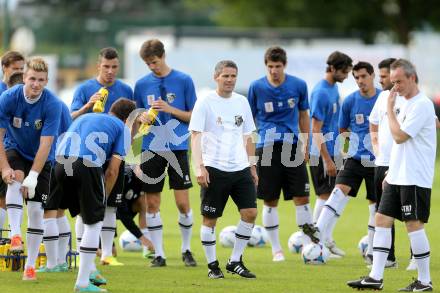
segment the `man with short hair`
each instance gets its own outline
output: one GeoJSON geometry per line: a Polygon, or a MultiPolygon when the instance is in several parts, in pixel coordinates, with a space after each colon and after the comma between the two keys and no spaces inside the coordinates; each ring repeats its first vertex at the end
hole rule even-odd
{"type": "MultiPolygon", "coordinates": [[[[133,100],[133,92],[130,86],[118,79],[117,76],[120,66],[119,55],[116,49],[111,47],[107,47],[100,50],[97,63],[98,73],[97,77],[87,80],[80,85],[75,92],[71,107],[71,113],[73,120],[81,115],[92,112],[95,103],[103,98],[100,92],[100,88],[105,88],[108,92],[108,96],[104,106],[103,113],[108,113],[113,103],[118,99],[122,97],[133,100]]],[[[101,258],[101,263],[105,265],[113,265],[117,266],[122,265],[112,254],[113,241],[116,230],[116,207],[121,201],[124,176],[124,166],[122,164],[116,186],[108,199],[105,216],[101,233],[101,245],[102,249],[101,258]]],[[[81,217],[78,217],[76,221],[77,239],[77,244],[81,242],[81,238],[83,227],[81,217]]],[[[107,165],[105,165],[104,170],[106,169],[107,165]]]]}
{"type": "Polygon", "coordinates": [[[257,165],[259,180],[257,196],[264,201],[263,212],[263,224],[268,233],[272,248],[273,261],[284,261],[285,259],[279,240],[279,219],[277,209],[281,191],[283,191],[285,201],[292,201],[296,208],[296,221],[298,226],[307,234],[311,235],[313,223],[311,210],[309,202],[309,183],[306,165],[308,158],[308,137],[310,129],[309,108],[306,82],[300,78],[284,73],[287,62],[287,56],[285,50],[280,47],[270,47],[265,51],[264,60],[268,75],[253,82],[249,88],[248,99],[257,125],[259,138],[256,153],[259,158],[257,165]],[[299,130],[306,138],[300,137],[299,130]]]}
{"type": "MultiPolygon", "coordinates": [[[[323,207],[335,185],[336,174],[338,169],[335,162],[340,160],[334,158],[340,156],[339,150],[335,148],[335,143],[339,132],[338,127],[338,121],[340,109],[340,97],[337,82],[342,83],[347,77],[352,68],[352,59],[345,54],[338,51],[329,54],[325,76],[314,88],[310,97],[311,136],[310,159],[310,172],[316,195],[319,197],[316,199],[313,217],[314,224],[316,223],[323,207]]],[[[328,238],[324,239],[324,243],[334,255],[344,256],[345,252],[337,247],[332,235],[338,217],[334,217],[329,227],[328,238]]]]}
{"type": "Polygon", "coordinates": [[[318,232],[314,236],[323,241],[328,238],[328,234],[331,227],[332,219],[341,215],[348,201],[349,197],[356,197],[363,180],[365,180],[367,194],[366,196],[369,203],[368,237],[369,247],[366,253],[366,260],[371,260],[372,250],[372,243],[374,235],[374,216],[376,212],[375,202],[376,202],[374,183],[374,172],[373,163],[374,157],[369,134],[369,127],[368,118],[381,90],[374,88],[374,68],[370,63],[361,61],[354,65],[352,72],[354,78],[360,90],[354,92],[345,98],[342,105],[339,120],[339,127],[341,135],[345,137],[349,137],[349,142],[348,157],[344,163],[343,169],[338,172],[335,183],[335,187],[321,212],[316,225],[318,232]]]}
{"type": "Polygon", "coordinates": [[[201,187],[201,213],[203,217],[200,235],[208,265],[208,277],[214,279],[224,278],[216,256],[216,237],[215,228],[218,218],[221,217],[230,195],[240,212],[240,219],[235,234],[235,241],[231,256],[226,266],[228,272],[246,278],[255,278],[257,277],[244,266],[242,255],[251,236],[257,214],[256,197],[256,186],[258,179],[254,162],[255,149],[251,136],[255,128],[251,110],[245,97],[234,92],[237,76],[237,65],[232,61],[224,60],[217,63],[214,74],[214,79],[217,84],[217,89],[196,102],[190,124],[193,161],[193,165],[196,169],[197,181],[201,187]]]}
{"type": "Polygon", "coordinates": [[[153,122],[146,111],[140,118],[142,123],[153,124],[150,133],[145,135],[143,139],[141,168],[144,175],[140,178],[144,181],[142,190],[147,195],[147,223],[151,238],[155,248],[155,257],[151,264],[152,268],[166,266],[166,258],[163,247],[163,229],[160,211],[161,196],[167,171],[169,178],[169,187],[174,190],[174,194],[176,205],[179,211],[178,222],[180,228],[182,240],[181,253],[185,266],[197,266],[191,251],[190,241],[192,235],[193,215],[190,205],[188,189],[192,187],[188,158],[188,125],[196,99],[194,84],[190,76],[184,73],[169,67],[166,62],[166,56],[163,43],[157,39],[152,39],[144,42],[140,50],[140,56],[151,72],[137,81],[134,90],[134,95],[138,108],[153,109],[159,113],[153,122]]]}
{"type": "MultiPolygon", "coordinates": [[[[388,171],[391,149],[393,142],[392,135],[389,128],[387,114],[387,102],[390,91],[393,86],[390,80],[390,65],[397,59],[393,58],[388,58],[381,61],[378,66],[379,68],[379,81],[383,90],[378,97],[369,117],[371,141],[375,155],[374,182],[376,197],[376,209],[378,209],[383,191],[383,181],[388,171]]],[[[395,230],[393,225],[391,230],[392,234],[392,241],[389,255],[385,267],[390,268],[397,267],[397,264],[394,251],[395,230]]],[[[394,112],[399,114],[404,98],[397,95],[394,112]]]]}
{"type": "Polygon", "coordinates": [[[130,146],[131,140],[130,131],[124,124],[130,114],[135,108],[134,102],[128,99],[121,98],[113,103],[108,114],[87,113],[75,119],[57,146],[56,155],[57,162],[54,174],[56,181],[55,188],[51,192],[49,201],[57,202],[59,207],[64,209],[69,208],[70,212],[73,217],[80,214],[84,225],[84,230],[80,246],[80,265],[74,291],[85,292],[106,292],[94,285],[106,284],[106,280],[101,277],[96,278],[97,273],[94,269],[94,260],[99,242],[99,233],[102,227],[106,209],[106,200],[111,193],[119,176],[120,166],[130,146]],[[107,161],[108,166],[104,171],[103,166],[107,161]]]}
{"type": "Polygon", "coordinates": [[[24,85],[18,85],[3,93],[0,99],[0,163],[3,181],[8,184],[6,195],[6,203],[11,232],[11,252],[23,252],[23,247],[20,228],[23,204],[23,198],[27,200],[28,216],[27,243],[28,253],[23,276],[23,280],[36,280],[35,263],[43,236],[43,216],[42,199],[48,195],[50,188],[51,161],[55,158],[52,148],[54,138],[57,134],[60,121],[62,102],[49,91],[45,87],[48,81],[48,64],[41,58],[36,57],[28,60],[24,74],[24,85]],[[8,136],[7,140],[3,139],[7,130],[8,136]]]}
{"type": "Polygon", "coordinates": [[[433,103],[428,97],[419,91],[417,83],[417,73],[415,67],[408,61],[404,59],[399,59],[391,64],[390,78],[393,85],[387,103],[387,113],[388,121],[393,140],[388,172],[385,178],[383,192],[379,209],[376,215],[376,233],[374,239],[374,253],[372,269],[369,275],[358,280],[347,282],[348,286],[359,289],[374,289],[379,290],[383,288],[383,280],[384,268],[391,245],[391,228],[395,218],[405,222],[411,246],[418,269],[418,277],[406,287],[399,290],[405,292],[433,291],[430,273],[430,245],[423,225],[428,222],[430,211],[431,188],[433,183],[436,153],[436,118],[433,103]],[[394,112],[397,95],[403,96],[405,99],[398,115],[394,112]]]}
{"type": "MultiPolygon", "coordinates": [[[[3,75],[3,79],[0,83],[0,95],[9,88],[13,86],[9,84],[10,77],[16,73],[22,73],[24,68],[24,64],[25,60],[23,55],[21,53],[14,51],[8,51],[2,56],[1,61],[3,75]]],[[[0,183],[0,237],[6,218],[6,205],[5,201],[6,189],[6,185],[2,180],[0,183]]]]}

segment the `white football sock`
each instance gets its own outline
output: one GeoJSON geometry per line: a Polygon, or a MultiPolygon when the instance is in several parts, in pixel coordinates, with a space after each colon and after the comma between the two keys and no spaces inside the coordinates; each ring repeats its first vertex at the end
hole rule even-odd
{"type": "Polygon", "coordinates": [[[270,207],[265,205],[263,206],[262,219],[263,225],[267,231],[272,248],[272,254],[273,254],[282,250],[279,239],[279,219],[278,214],[277,207],[270,207]]]}
{"type": "Polygon", "coordinates": [[[335,187],[332,192],[329,198],[323,208],[316,224],[316,225],[320,231],[322,236],[326,235],[326,230],[327,226],[329,223],[331,218],[335,217],[338,213],[338,207],[340,207],[346,196],[344,194],[341,189],[335,187]]]}
{"type": "Polygon", "coordinates": [[[216,255],[216,240],[215,227],[209,227],[202,225],[201,226],[200,233],[201,241],[205,254],[206,259],[208,264],[213,262],[217,260],[216,255]]]}
{"type": "Polygon", "coordinates": [[[412,250],[415,260],[417,264],[418,272],[418,279],[421,283],[426,285],[431,282],[430,271],[430,247],[428,238],[424,229],[408,233],[410,240],[412,250]]]}
{"type": "Polygon", "coordinates": [[[112,255],[113,240],[115,235],[116,229],[116,207],[106,207],[105,212],[102,229],[101,234],[100,232],[101,238],[101,260],[103,260],[107,257],[111,257],[112,255]]]}
{"type": "Polygon", "coordinates": [[[44,211],[40,202],[29,201],[27,202],[28,220],[28,227],[26,237],[27,241],[27,252],[28,256],[26,261],[25,268],[34,267],[39,252],[39,248],[43,238],[44,229],[43,222],[43,217],[44,211]]]}
{"type": "Polygon", "coordinates": [[[385,266],[391,245],[391,228],[376,227],[376,230],[374,238],[373,247],[373,260],[372,269],[369,275],[372,279],[379,280],[383,279],[383,275],[385,266]]]}
{"type": "Polygon", "coordinates": [[[57,262],[58,258],[59,234],[59,232],[56,218],[48,218],[44,219],[43,218],[44,228],[43,240],[45,247],[47,262],[46,267],[52,269],[59,263],[57,262]]]}
{"type": "Polygon", "coordinates": [[[254,225],[254,223],[247,223],[241,220],[240,220],[237,226],[237,228],[235,234],[235,242],[232,253],[230,259],[231,263],[232,262],[240,261],[240,259],[249,240],[251,236],[254,225]]]}
{"type": "Polygon", "coordinates": [[[20,191],[21,183],[17,182],[13,182],[7,186],[6,199],[6,205],[8,217],[8,220],[12,236],[17,235],[21,235],[21,227],[20,229],[22,219],[23,209],[23,199],[22,195],[20,191]]]}
{"type": "Polygon", "coordinates": [[[57,218],[57,223],[59,231],[58,254],[58,264],[62,264],[66,263],[66,256],[70,249],[69,244],[69,242],[71,238],[71,229],[70,224],[66,216],[62,216],[62,217],[57,218]]]}
{"type": "MultiPolygon", "coordinates": [[[[151,240],[151,236],[149,232],[148,228],[143,228],[141,229],[140,229],[144,237],[148,239],[150,242],[151,240]]],[[[148,247],[144,246],[143,247],[143,251],[145,252],[149,251],[148,247]]]]}
{"type": "Polygon", "coordinates": [[[178,221],[180,228],[182,240],[182,244],[181,249],[182,253],[188,250],[191,251],[190,244],[192,232],[193,218],[192,210],[189,211],[189,212],[185,214],[179,213],[179,217],[178,221]]]}
{"type": "Polygon", "coordinates": [[[306,204],[304,205],[300,205],[296,206],[296,220],[297,224],[300,228],[305,224],[313,224],[312,215],[310,207],[310,204],[306,204]]]}
{"type": "Polygon", "coordinates": [[[78,274],[75,286],[83,287],[87,287],[89,283],[89,279],[90,273],[97,269],[94,265],[94,260],[96,256],[96,252],[99,245],[99,235],[102,228],[103,222],[101,221],[92,225],[84,224],[84,231],[80,245],[79,252],[80,250],[80,262],[78,274]]]}
{"type": "Polygon", "coordinates": [[[314,210],[313,215],[313,222],[316,224],[323,207],[325,204],[326,200],[324,200],[318,197],[315,202],[314,210]]]}
{"type": "Polygon", "coordinates": [[[160,212],[156,212],[158,213],[148,213],[146,214],[147,218],[147,223],[148,227],[155,250],[155,257],[160,256],[165,259],[165,256],[163,246],[163,228],[162,221],[160,216],[160,212]]]}
{"type": "Polygon", "coordinates": [[[332,218],[329,221],[327,228],[325,232],[326,235],[322,238],[330,242],[333,241],[333,235],[336,224],[343,212],[350,198],[349,196],[345,196],[345,198],[341,201],[339,206],[338,207],[336,216],[332,218]]]}
{"type": "Polygon", "coordinates": [[[84,224],[80,215],[77,215],[76,218],[75,225],[76,243],[76,251],[79,252],[80,245],[82,240],[82,238],[84,231],[84,224]]]}
{"type": "Polygon", "coordinates": [[[368,255],[373,253],[373,240],[375,232],[375,220],[376,208],[376,204],[371,204],[368,206],[369,210],[368,230],[368,246],[366,254],[368,255]]]}

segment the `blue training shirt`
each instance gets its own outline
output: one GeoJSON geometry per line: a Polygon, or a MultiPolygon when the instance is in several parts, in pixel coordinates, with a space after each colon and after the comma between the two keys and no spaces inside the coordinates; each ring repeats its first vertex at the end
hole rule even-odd
{"type": "MultiPolygon", "coordinates": [[[[6,150],[13,149],[26,159],[33,161],[38,150],[41,136],[54,136],[55,140],[58,132],[63,103],[48,90],[44,89],[39,100],[32,104],[28,103],[25,99],[24,94],[24,85],[20,84],[13,87],[4,92],[0,98],[0,128],[7,129],[8,137],[4,142],[6,150]]],[[[48,162],[54,159],[53,154],[49,153],[48,162]]]]}
{"type": "MultiPolygon", "coordinates": [[[[338,87],[336,83],[332,85],[324,79],[317,83],[312,92],[310,98],[310,119],[314,118],[322,123],[321,133],[322,133],[326,141],[326,146],[330,156],[334,157],[336,155],[334,151],[335,140],[339,133],[338,126],[338,122],[340,110],[339,95],[338,87]]],[[[312,136],[312,131],[310,132],[310,154],[313,156],[321,156],[318,148],[313,141],[312,136]]],[[[312,130],[312,125],[309,127],[312,130]]]]}
{"type": "Polygon", "coordinates": [[[369,116],[378,97],[381,91],[382,90],[376,88],[376,92],[374,96],[370,98],[365,97],[361,95],[359,90],[351,94],[344,99],[341,109],[341,112],[339,118],[339,128],[348,128],[350,131],[350,139],[348,155],[353,158],[360,161],[364,158],[371,161],[375,159],[369,133],[369,116]]]}
{"type": "Polygon", "coordinates": [[[266,77],[257,80],[252,83],[249,89],[248,98],[253,115],[256,121],[259,137],[256,147],[260,148],[278,141],[287,141],[291,143],[296,143],[298,139],[299,127],[299,111],[309,110],[307,87],[305,81],[294,76],[286,74],[285,80],[280,86],[276,87],[272,86],[266,77]],[[285,134],[294,134],[294,137],[290,136],[285,134]],[[275,132],[275,135],[271,134],[275,132]]]}
{"type": "Polygon", "coordinates": [[[114,153],[123,157],[128,153],[131,141],[130,131],[121,120],[114,116],[109,114],[93,113],[89,113],[80,116],[74,120],[64,135],[60,140],[56,149],[56,154],[57,158],[61,156],[82,158],[90,162],[100,168],[114,153]]]}
{"type": "Polygon", "coordinates": [[[72,122],[72,117],[71,119],[70,111],[66,104],[62,101],[62,110],[58,128],[57,134],[54,140],[51,150],[51,157],[55,157],[56,146],[62,138],[64,133],[67,131],[70,126],[72,122]]]}
{"type": "Polygon", "coordinates": [[[7,86],[7,84],[5,82],[1,81],[0,82],[0,94],[1,94],[8,89],[7,86]]]}
{"type": "MultiPolygon", "coordinates": [[[[74,94],[73,100],[71,106],[71,113],[80,109],[89,101],[91,96],[98,92],[100,88],[105,86],[100,84],[96,78],[85,81],[79,85],[74,94]]],[[[112,104],[118,99],[122,97],[133,100],[133,92],[130,86],[121,81],[118,78],[110,87],[106,87],[109,93],[107,101],[104,108],[104,113],[108,113],[112,104]]],[[[88,113],[92,112],[91,108],[88,113]]]]}
{"type": "MultiPolygon", "coordinates": [[[[196,100],[196,94],[193,82],[190,76],[182,72],[173,69],[166,77],[158,77],[152,73],[145,76],[136,82],[134,93],[134,97],[138,108],[142,108],[149,109],[153,101],[160,99],[164,100],[172,106],[183,111],[192,111],[196,100]]],[[[179,150],[188,150],[188,140],[189,136],[188,127],[189,123],[178,120],[169,113],[159,112],[158,116],[149,134],[144,136],[142,150],[160,151],[179,150]]]]}

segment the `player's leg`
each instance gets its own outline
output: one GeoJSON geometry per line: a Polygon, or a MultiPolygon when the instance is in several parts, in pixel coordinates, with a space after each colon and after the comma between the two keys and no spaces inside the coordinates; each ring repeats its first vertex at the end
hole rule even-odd
{"type": "Polygon", "coordinates": [[[257,164],[257,171],[259,178],[257,190],[257,197],[263,200],[262,218],[262,222],[268,234],[271,245],[272,253],[274,261],[283,261],[284,257],[279,238],[279,218],[277,206],[282,186],[281,147],[275,146],[271,147],[261,148],[256,149],[256,154],[259,158],[257,164]]]}
{"type": "Polygon", "coordinates": [[[255,185],[252,179],[250,168],[247,168],[241,171],[230,173],[231,189],[231,197],[235,203],[240,212],[240,220],[237,226],[235,237],[235,242],[231,256],[226,267],[227,272],[240,275],[241,277],[248,278],[257,278],[244,264],[243,259],[243,253],[248,243],[251,236],[257,214],[256,199],[255,185]]]}
{"type": "Polygon", "coordinates": [[[202,224],[200,230],[200,236],[205,255],[208,265],[208,277],[213,279],[224,278],[223,272],[221,271],[216,254],[216,227],[217,219],[222,216],[224,208],[226,205],[229,195],[231,184],[227,178],[226,173],[215,168],[210,167],[206,167],[210,178],[210,184],[206,187],[201,187],[201,204],[202,224]]]}
{"type": "Polygon", "coordinates": [[[6,190],[7,184],[4,183],[3,180],[0,180],[0,236],[1,238],[3,234],[2,234],[4,227],[4,226],[6,219],[7,212],[6,211],[6,199],[5,201],[6,194],[6,190]]]}
{"type": "Polygon", "coordinates": [[[58,209],[57,214],[57,222],[59,234],[58,249],[58,256],[57,263],[60,271],[68,271],[68,266],[66,258],[69,251],[69,242],[71,238],[71,227],[68,219],[65,213],[65,209],[58,209]]]}

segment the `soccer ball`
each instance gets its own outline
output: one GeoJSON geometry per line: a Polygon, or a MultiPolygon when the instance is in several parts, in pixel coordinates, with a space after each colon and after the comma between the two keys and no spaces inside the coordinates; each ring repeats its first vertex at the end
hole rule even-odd
{"type": "Polygon", "coordinates": [[[231,248],[233,247],[235,242],[235,238],[236,226],[228,226],[224,228],[220,231],[219,238],[220,243],[223,247],[227,247],[231,248]]]}
{"type": "Polygon", "coordinates": [[[300,231],[295,232],[289,237],[288,242],[288,248],[291,253],[301,253],[303,246],[307,245],[307,244],[311,243],[311,239],[300,230],[300,231]]]}
{"type": "Polygon", "coordinates": [[[248,243],[248,246],[253,247],[261,247],[265,246],[265,244],[269,242],[269,238],[266,230],[264,227],[257,225],[255,225],[253,229],[251,237],[248,243]]]}
{"type": "Polygon", "coordinates": [[[368,248],[368,235],[364,235],[360,240],[358,244],[358,248],[360,252],[362,257],[364,257],[366,252],[368,248]]]}
{"type": "Polygon", "coordinates": [[[130,231],[126,230],[120,235],[119,240],[119,244],[123,251],[141,251],[142,249],[142,245],[139,239],[136,238],[130,231]]]}
{"type": "Polygon", "coordinates": [[[320,243],[309,243],[303,247],[302,253],[302,257],[304,261],[305,264],[325,264],[328,259],[330,255],[330,251],[323,245],[320,243]]]}

